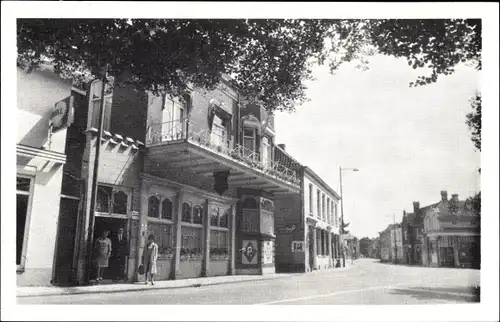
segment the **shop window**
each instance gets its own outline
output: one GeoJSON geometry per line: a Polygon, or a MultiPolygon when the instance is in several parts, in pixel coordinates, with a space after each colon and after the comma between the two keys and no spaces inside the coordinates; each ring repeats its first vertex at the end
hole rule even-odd
{"type": "Polygon", "coordinates": [[[242,203],[242,208],[247,209],[257,209],[257,203],[255,199],[251,197],[246,197],[242,203]]]}
{"type": "Polygon", "coordinates": [[[228,232],[224,230],[210,230],[210,259],[228,259],[228,232]]]}
{"type": "Polygon", "coordinates": [[[30,211],[30,207],[32,192],[32,178],[19,176],[17,178],[16,202],[17,206],[16,231],[17,229],[16,238],[16,263],[17,267],[22,269],[24,265],[26,254],[27,236],[26,232],[29,226],[30,211]]]}
{"type": "Polygon", "coordinates": [[[191,223],[192,219],[191,209],[191,205],[187,203],[183,203],[182,206],[182,221],[184,222],[191,223]]]}
{"type": "Polygon", "coordinates": [[[215,207],[214,206],[211,210],[210,219],[210,225],[213,226],[217,227],[219,224],[219,215],[220,211],[219,208],[215,207]]]}
{"type": "Polygon", "coordinates": [[[203,208],[200,206],[198,205],[194,207],[193,212],[193,223],[196,224],[202,224],[203,222],[203,208]]]}
{"type": "Polygon", "coordinates": [[[196,227],[191,227],[183,226],[181,229],[182,241],[180,254],[182,259],[201,259],[202,255],[202,228],[196,227]]]}
{"type": "Polygon", "coordinates": [[[118,191],[114,194],[113,203],[113,211],[111,212],[118,214],[127,214],[127,207],[128,197],[126,193],[122,191],[118,191]]]}
{"type": "Polygon", "coordinates": [[[159,203],[160,203],[159,199],[155,196],[151,196],[148,201],[148,217],[157,218],[159,218],[159,203]]]}
{"type": "Polygon", "coordinates": [[[172,211],[173,205],[170,199],[167,198],[162,201],[162,219],[172,220],[172,211]]]}
{"type": "Polygon", "coordinates": [[[172,224],[159,222],[148,222],[148,237],[151,233],[155,236],[156,242],[158,245],[159,259],[170,259],[174,257],[175,251],[173,239],[172,224]]]}

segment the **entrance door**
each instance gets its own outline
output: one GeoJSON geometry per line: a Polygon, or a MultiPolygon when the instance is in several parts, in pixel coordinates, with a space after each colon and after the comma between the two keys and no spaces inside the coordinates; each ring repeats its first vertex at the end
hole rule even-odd
{"type": "MultiPolygon", "coordinates": [[[[130,236],[128,226],[128,220],[126,219],[97,216],[95,219],[94,232],[94,242],[103,232],[103,231],[107,230],[111,233],[107,236],[113,241],[113,236],[116,235],[119,229],[124,228],[126,236],[130,236]]],[[[103,274],[103,279],[113,279],[115,276],[115,272],[112,270],[116,267],[112,267],[113,263],[112,259],[110,259],[108,268],[105,268],[103,274]]],[[[97,267],[93,266],[91,277],[91,279],[96,279],[96,268],[97,267]]],[[[93,253],[94,259],[95,257],[95,253],[93,253]]],[[[130,240],[130,238],[127,239],[130,240]]]]}
{"type": "Polygon", "coordinates": [[[309,256],[309,265],[311,272],[314,268],[314,242],[315,244],[314,235],[314,228],[310,226],[308,226],[308,242],[309,248],[308,246],[309,256]]]}
{"type": "Polygon", "coordinates": [[[453,247],[441,247],[440,250],[440,266],[447,267],[453,267],[454,265],[454,254],[453,247]]]}

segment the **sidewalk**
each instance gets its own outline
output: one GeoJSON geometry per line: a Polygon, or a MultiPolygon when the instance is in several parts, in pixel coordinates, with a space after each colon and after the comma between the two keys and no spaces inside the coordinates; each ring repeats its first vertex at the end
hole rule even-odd
{"type": "Polygon", "coordinates": [[[285,278],[293,276],[317,274],[340,271],[346,270],[354,266],[346,261],[346,267],[315,271],[308,273],[284,273],[265,275],[236,275],[212,277],[206,277],[176,280],[156,281],[154,285],[149,284],[145,286],[144,282],[108,284],[85,286],[65,287],[48,286],[46,287],[17,287],[17,297],[29,297],[59,295],[65,295],[103,293],[132,292],[137,291],[144,291],[154,289],[169,289],[195,287],[224,284],[236,283],[285,278]]]}

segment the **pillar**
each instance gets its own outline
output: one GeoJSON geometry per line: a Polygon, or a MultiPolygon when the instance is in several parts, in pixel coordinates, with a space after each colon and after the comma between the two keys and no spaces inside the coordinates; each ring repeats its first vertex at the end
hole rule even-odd
{"type": "Polygon", "coordinates": [[[228,275],[235,275],[236,250],[236,238],[235,234],[236,228],[236,209],[235,205],[232,205],[228,223],[229,231],[229,262],[228,275]]]}
{"type": "Polygon", "coordinates": [[[453,249],[454,257],[454,266],[456,267],[460,267],[459,253],[458,240],[458,236],[451,236],[452,238],[453,249]]]}
{"type": "Polygon", "coordinates": [[[202,276],[205,277],[210,275],[209,271],[210,259],[210,221],[209,204],[209,200],[206,198],[204,206],[204,213],[205,215],[203,221],[203,245],[202,276]]]}
{"type": "MultiPolygon", "coordinates": [[[[139,215],[138,236],[136,243],[136,270],[139,266],[142,262],[142,256],[144,248],[146,243],[147,233],[149,198],[149,185],[143,180],[141,184],[140,197],[140,211],[139,215]]],[[[137,281],[146,277],[140,277],[137,271],[135,271],[134,276],[134,280],[137,281]]]]}
{"type": "Polygon", "coordinates": [[[176,196],[174,206],[174,210],[175,218],[174,222],[175,242],[175,253],[173,265],[173,270],[172,279],[176,279],[181,276],[180,265],[180,252],[182,245],[182,232],[181,228],[182,216],[182,205],[184,193],[183,191],[179,191],[176,196]]]}
{"type": "Polygon", "coordinates": [[[317,243],[318,245],[317,238],[317,230],[314,226],[313,229],[313,268],[312,266],[311,270],[316,270],[317,268],[317,243]]]}
{"type": "Polygon", "coordinates": [[[333,263],[333,258],[332,253],[333,249],[332,244],[332,234],[329,229],[327,234],[328,236],[328,250],[329,266],[330,268],[334,266],[333,263]]]}

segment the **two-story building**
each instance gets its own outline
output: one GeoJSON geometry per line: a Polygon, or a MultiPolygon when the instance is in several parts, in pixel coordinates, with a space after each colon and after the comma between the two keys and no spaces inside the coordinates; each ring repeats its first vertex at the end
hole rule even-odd
{"type": "Polygon", "coordinates": [[[426,207],[425,212],[423,235],[423,248],[422,259],[423,265],[429,266],[452,267],[467,267],[480,268],[480,216],[474,212],[472,204],[459,200],[457,194],[452,195],[452,199],[448,200],[446,191],[441,191],[442,198],[440,202],[435,204],[431,207],[426,207]]]}
{"type": "Polygon", "coordinates": [[[420,204],[416,201],[417,202],[413,202],[413,213],[406,213],[406,211],[403,212],[402,227],[403,239],[403,243],[404,263],[410,265],[421,265],[421,256],[422,250],[421,239],[423,228],[423,218],[424,216],[420,208],[420,204]]]}
{"type": "Polygon", "coordinates": [[[130,245],[127,272],[128,279],[140,280],[137,269],[147,237],[151,234],[155,235],[159,248],[158,279],[173,279],[232,274],[265,274],[275,272],[275,199],[283,195],[300,193],[299,164],[275,144],[274,119],[261,106],[242,99],[228,78],[223,78],[217,88],[212,91],[192,90],[179,98],[148,93],[138,93],[127,87],[116,87],[111,91],[105,91],[104,131],[101,140],[97,142],[98,115],[100,110],[102,82],[94,81],[73,92],[76,117],[65,149],[73,160],[66,170],[73,173],[73,181],[63,184],[63,189],[79,198],[78,211],[68,214],[61,212],[61,220],[71,222],[76,236],[72,255],[68,247],[62,267],[74,273],[59,279],[64,283],[85,283],[93,269],[88,258],[92,235],[97,236],[105,229],[114,233],[121,227],[126,229],[130,245]],[[94,225],[91,224],[91,190],[96,144],[101,144],[98,173],[98,192],[94,225]]]}
{"type": "Polygon", "coordinates": [[[340,253],[338,204],[340,197],[330,186],[308,167],[301,167],[298,173],[301,184],[300,193],[275,198],[276,255],[276,266],[279,271],[296,271],[303,272],[331,268],[339,264],[340,253]]]}
{"type": "Polygon", "coordinates": [[[63,166],[66,161],[65,146],[67,126],[71,122],[72,114],[72,104],[70,96],[72,83],[62,79],[54,74],[51,66],[44,66],[41,70],[28,73],[21,69],[17,68],[17,116],[18,120],[16,153],[17,159],[16,202],[17,206],[16,233],[16,248],[17,286],[49,285],[54,277],[54,260],[56,256],[56,237],[64,227],[58,226],[58,218],[60,206],[67,207],[72,200],[61,194],[61,185],[63,174],[63,166]]]}

